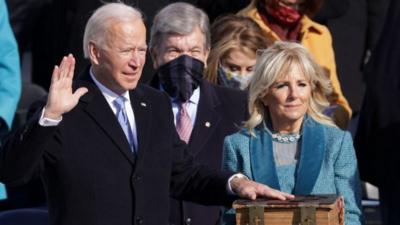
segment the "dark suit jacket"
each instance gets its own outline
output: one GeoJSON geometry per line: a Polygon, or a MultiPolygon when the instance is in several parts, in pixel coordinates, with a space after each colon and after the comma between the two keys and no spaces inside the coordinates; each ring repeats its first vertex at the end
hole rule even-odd
{"type": "MultiPolygon", "coordinates": [[[[237,132],[240,127],[242,122],[246,120],[248,116],[247,103],[247,95],[245,92],[211,84],[207,81],[203,80],[200,86],[200,96],[196,119],[192,133],[188,144],[189,146],[188,151],[192,154],[196,161],[215,169],[221,169],[223,143],[225,136],[237,132]]],[[[213,225],[217,223],[220,213],[220,208],[216,206],[205,206],[190,202],[180,201],[171,199],[171,215],[170,222],[175,225],[179,224],[194,225],[213,225]]],[[[159,87],[158,81],[155,77],[152,84],[155,87],[159,87]]]]}
{"type": "MultiPolygon", "coordinates": [[[[355,145],[359,162],[361,178],[378,186],[381,193],[383,186],[400,187],[400,182],[398,172],[400,170],[398,141],[400,137],[400,106],[399,102],[400,90],[400,66],[399,62],[400,54],[400,32],[398,28],[400,25],[400,2],[391,0],[382,34],[371,56],[370,60],[366,66],[364,74],[367,87],[359,119],[357,132],[355,138],[355,145]]],[[[394,201],[393,197],[398,197],[397,192],[392,192],[390,197],[394,201]]]]}
{"type": "Polygon", "coordinates": [[[63,115],[62,123],[54,127],[43,127],[38,124],[38,117],[34,118],[13,138],[7,141],[4,149],[1,153],[0,168],[1,181],[10,185],[16,185],[26,182],[36,173],[41,174],[46,186],[51,224],[64,225],[112,225],[149,224],[153,225],[168,224],[170,195],[188,200],[193,200],[208,204],[230,204],[226,191],[226,182],[231,173],[222,173],[194,164],[193,159],[186,151],[186,146],[179,138],[174,127],[170,101],[167,95],[141,84],[130,93],[133,109],[135,114],[138,137],[138,153],[137,158],[132,154],[124,134],[117,120],[105,99],[86,72],[82,80],[78,81],[77,86],[86,86],[90,91],[82,97],[75,109],[63,115]]]}

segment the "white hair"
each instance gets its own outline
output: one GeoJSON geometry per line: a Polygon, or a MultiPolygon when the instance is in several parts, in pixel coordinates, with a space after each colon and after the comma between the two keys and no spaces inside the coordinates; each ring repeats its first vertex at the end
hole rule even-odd
{"type": "Polygon", "coordinates": [[[143,20],[142,13],[137,9],[127,5],[123,3],[107,3],[96,10],[93,14],[89,19],[86,25],[84,33],[83,44],[84,57],[89,59],[89,42],[91,41],[104,48],[106,44],[109,27],[113,22],[132,22],[138,20],[143,20]]]}
{"type": "Polygon", "coordinates": [[[153,24],[151,28],[150,39],[150,48],[153,48],[161,43],[163,34],[172,34],[185,35],[189,34],[199,27],[205,37],[205,47],[210,49],[210,29],[209,20],[207,14],[202,10],[188,3],[180,2],[169,5],[164,8],[154,17],[153,24]]]}

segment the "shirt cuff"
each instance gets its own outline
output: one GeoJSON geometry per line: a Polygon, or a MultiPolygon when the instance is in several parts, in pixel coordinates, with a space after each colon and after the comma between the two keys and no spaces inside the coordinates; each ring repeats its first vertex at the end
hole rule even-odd
{"type": "Polygon", "coordinates": [[[228,194],[232,195],[236,195],[236,194],[232,189],[231,185],[231,181],[235,178],[241,178],[249,180],[249,178],[243,174],[239,173],[235,173],[237,174],[232,175],[228,180],[226,187],[228,194]]]}
{"type": "Polygon", "coordinates": [[[59,119],[55,119],[45,118],[44,115],[45,107],[43,107],[41,115],[39,121],[39,125],[46,127],[51,126],[56,126],[61,122],[62,118],[62,117],[59,119]]]}

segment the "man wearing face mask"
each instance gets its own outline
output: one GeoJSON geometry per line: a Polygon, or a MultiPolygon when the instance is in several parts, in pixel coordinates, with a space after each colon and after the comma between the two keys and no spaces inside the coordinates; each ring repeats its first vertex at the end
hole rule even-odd
{"type": "MultiPolygon", "coordinates": [[[[153,86],[166,92],[170,96],[176,128],[181,139],[187,143],[189,152],[194,156],[195,160],[212,168],[221,169],[222,148],[224,137],[236,131],[241,124],[248,116],[247,107],[247,97],[245,92],[214,85],[202,78],[210,48],[209,24],[207,15],[201,10],[187,3],[174,3],[164,8],[155,16],[151,30],[150,49],[156,73],[152,82],[153,86]]],[[[212,225],[217,223],[219,216],[219,207],[208,207],[192,203],[171,199],[170,224],[212,225]]]]}

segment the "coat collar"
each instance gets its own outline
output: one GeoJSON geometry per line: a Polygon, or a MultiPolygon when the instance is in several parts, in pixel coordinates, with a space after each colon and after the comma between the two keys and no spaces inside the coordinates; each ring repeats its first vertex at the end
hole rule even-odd
{"type": "MultiPolygon", "coordinates": [[[[131,151],[129,144],[122,129],[121,129],[118,121],[101,92],[94,83],[89,74],[89,68],[87,68],[80,76],[77,82],[77,88],[83,86],[88,88],[88,93],[81,97],[80,102],[84,104],[84,110],[110,138],[115,144],[120,152],[133,164],[136,162],[134,155],[131,151]]],[[[137,132],[138,147],[137,151],[138,153],[138,163],[143,160],[139,160],[139,159],[144,157],[146,147],[148,143],[149,132],[151,124],[150,104],[146,101],[145,96],[142,91],[139,84],[134,90],[129,92],[132,106],[135,116],[137,132]]]]}
{"type": "MultiPolygon", "coordinates": [[[[325,153],[325,138],[323,125],[316,122],[310,117],[306,116],[302,128],[301,149],[300,158],[297,167],[295,183],[294,194],[310,194],[318,177],[321,168],[325,153]]],[[[250,158],[252,174],[255,180],[276,189],[280,189],[279,180],[277,175],[276,166],[273,154],[272,145],[272,138],[269,132],[266,131],[267,128],[263,125],[259,125],[255,131],[256,137],[250,137],[250,158]]]]}
{"type": "MultiPolygon", "coordinates": [[[[267,35],[268,36],[273,38],[273,41],[280,40],[280,39],[277,34],[268,27],[263,21],[257,9],[255,2],[249,5],[244,9],[238,13],[240,15],[252,18],[262,29],[267,35]]],[[[304,15],[301,19],[300,21],[301,25],[301,35],[302,37],[307,36],[308,33],[315,33],[322,34],[324,31],[324,26],[313,21],[306,15],[304,15]]]]}
{"type": "Polygon", "coordinates": [[[142,88],[141,87],[142,84],[138,84],[138,86],[132,91],[130,91],[130,97],[132,106],[135,116],[137,132],[138,148],[137,167],[140,167],[140,165],[144,160],[145,155],[147,147],[150,141],[151,133],[150,133],[152,125],[152,116],[153,118],[150,102],[146,98],[142,88]]]}

